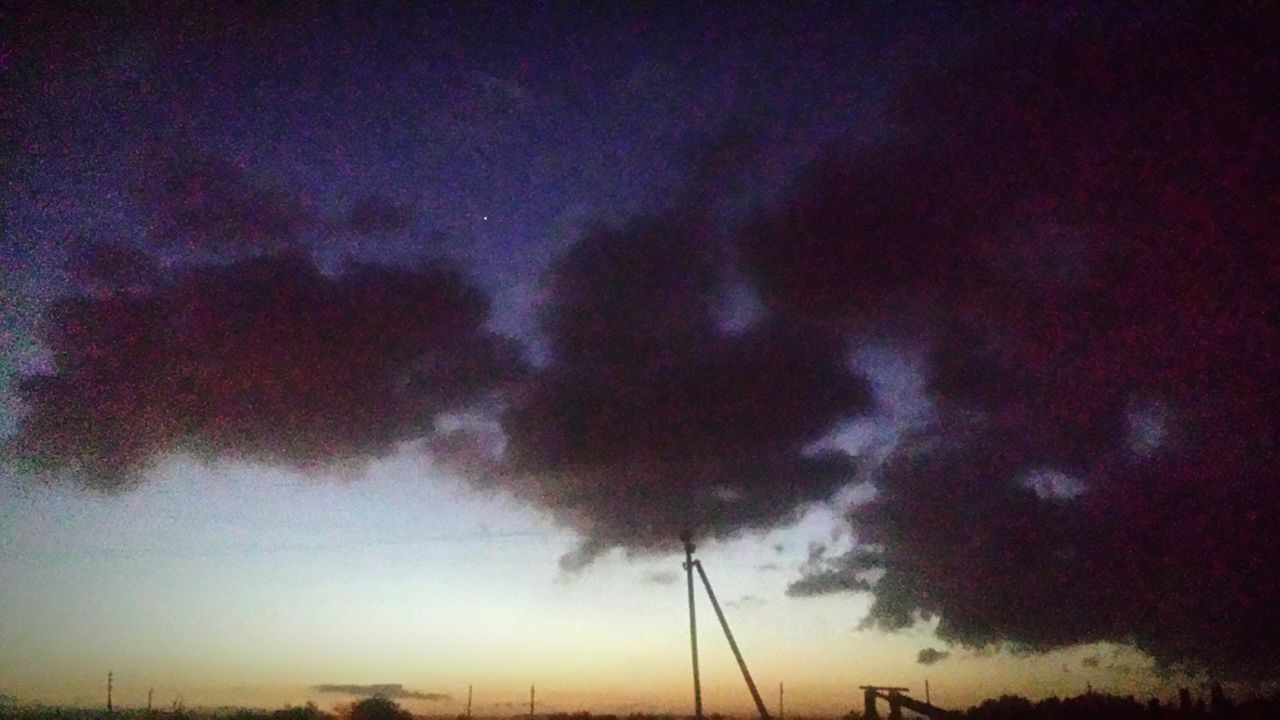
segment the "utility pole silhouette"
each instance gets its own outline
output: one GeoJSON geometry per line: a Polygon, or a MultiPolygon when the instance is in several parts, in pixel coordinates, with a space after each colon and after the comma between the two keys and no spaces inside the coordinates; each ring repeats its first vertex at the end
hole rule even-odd
{"type": "Polygon", "coordinates": [[[470,720],[471,716],[472,706],[473,686],[469,685],[468,690],[468,696],[466,708],[466,718],[470,720]]]}
{"type": "Polygon", "coordinates": [[[779,720],[785,719],[784,706],[784,686],[782,682],[779,683],[778,698],[778,716],[779,720]]]}
{"type": "Polygon", "coordinates": [[[698,666],[697,643],[693,579],[693,571],[696,570],[700,578],[754,702],[761,720],[771,720],[770,715],[752,678],[705,571],[700,561],[693,559],[692,555],[695,548],[691,539],[691,532],[687,530],[680,535],[686,554],[685,568],[688,584],[690,615],[691,645],[693,661],[695,701],[695,720],[703,720],[698,666]]]}
{"type": "Polygon", "coordinates": [[[695,548],[692,542],[691,532],[685,531],[680,538],[683,543],[686,554],[686,559],[684,566],[687,577],[690,628],[693,680],[693,684],[695,700],[695,720],[703,720],[703,715],[700,686],[694,587],[692,554],[695,548]]]}
{"type": "Polygon", "coordinates": [[[113,686],[113,673],[109,670],[107,680],[107,713],[113,713],[113,702],[112,698],[113,686]]]}
{"type": "Polygon", "coordinates": [[[152,706],[153,688],[149,688],[148,692],[147,701],[147,711],[149,715],[153,707],[152,706]]]}
{"type": "Polygon", "coordinates": [[[534,717],[535,705],[535,686],[531,683],[530,689],[529,712],[529,716],[530,720],[534,717]]]}

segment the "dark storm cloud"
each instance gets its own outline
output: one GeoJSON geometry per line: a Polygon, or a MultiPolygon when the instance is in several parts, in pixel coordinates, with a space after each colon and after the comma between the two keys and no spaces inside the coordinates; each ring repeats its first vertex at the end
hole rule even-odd
{"type": "MultiPolygon", "coordinates": [[[[791,72],[795,43],[775,35],[781,23],[801,31],[825,25],[809,17],[727,15],[713,8],[708,13],[534,13],[539,17],[400,13],[310,18],[307,12],[153,12],[140,24],[130,14],[45,11],[20,35],[38,40],[26,85],[57,106],[59,66],[34,59],[69,56],[91,63],[106,46],[120,47],[122,81],[108,82],[91,68],[84,73],[75,125],[94,148],[117,136],[132,169],[152,254],[166,262],[261,260],[184,274],[146,293],[59,303],[45,317],[55,371],[25,380],[26,416],[15,446],[22,456],[114,488],[155,454],[174,448],[300,464],[381,453],[394,441],[424,436],[436,411],[455,408],[452,392],[471,400],[455,377],[415,384],[404,377],[491,362],[477,322],[462,340],[421,361],[419,328],[400,318],[388,323],[374,310],[362,325],[342,291],[363,281],[278,265],[271,254],[315,242],[311,229],[393,232],[406,221],[401,209],[374,197],[351,208],[315,208],[274,180],[283,166],[300,169],[297,185],[311,197],[351,189],[318,168],[318,156],[390,166],[386,179],[404,185],[439,169],[450,205],[506,205],[531,234],[553,234],[536,216],[562,214],[568,201],[610,218],[647,200],[674,155],[694,157],[692,187],[681,190],[684,210],[589,235],[557,267],[543,324],[553,348],[547,369],[510,397],[497,440],[478,449],[457,432],[430,437],[430,448],[475,472],[476,482],[508,487],[548,508],[587,539],[568,567],[614,546],[645,550],[670,543],[685,526],[716,537],[787,521],[808,501],[825,498],[851,474],[852,461],[840,453],[808,451],[833,423],[866,410],[867,390],[846,368],[846,338],[840,333],[765,319],[727,336],[716,315],[732,279],[708,225],[751,188],[722,189],[727,180],[753,179],[739,167],[756,148],[753,129],[731,131],[719,142],[687,142],[728,110],[716,101],[687,114],[688,99],[753,95],[719,75],[741,55],[762,55],[727,27],[766,39],[780,69],[791,72]],[[704,70],[633,88],[614,101],[618,79],[639,62],[690,68],[689,59],[717,58],[704,70]],[[464,156],[449,135],[471,137],[484,172],[453,161],[424,168],[423,140],[435,134],[431,157],[464,156]],[[186,133],[192,141],[160,142],[140,153],[137,138],[186,133]],[[464,48],[472,70],[457,65],[458,54],[423,55],[423,47],[464,48]],[[562,154],[569,179],[561,183],[541,159],[562,154]],[[521,130],[491,119],[511,111],[521,115],[521,130]],[[728,55],[700,23],[733,40],[728,55]],[[581,36],[564,53],[547,51],[568,35],[581,36]],[[237,291],[244,275],[264,274],[251,291],[237,291]],[[361,353],[362,339],[380,331],[379,346],[361,353]],[[494,28],[514,41],[486,46],[494,28]],[[695,146],[688,154],[671,151],[672,141],[695,146]],[[367,48],[348,58],[334,48],[367,48]],[[481,457],[505,443],[506,455],[481,457]],[[447,78],[462,74],[465,92],[447,78]]],[[[541,241],[538,253],[516,252],[505,237],[475,256],[503,283],[519,263],[544,263],[556,243],[541,241]]],[[[846,33],[805,49],[848,77],[856,74],[846,33]]],[[[36,130],[71,113],[26,113],[36,130]]],[[[808,82],[786,96],[815,97],[808,82]]]]}
{"type": "Polygon", "coordinates": [[[924,665],[932,665],[942,661],[950,657],[951,653],[946,651],[942,651],[935,648],[925,648],[920,650],[917,656],[917,663],[924,665]]]}
{"type": "Polygon", "coordinates": [[[313,686],[312,690],[319,693],[330,694],[338,694],[362,697],[379,697],[387,699],[408,700],[447,701],[452,696],[442,693],[424,692],[408,690],[401,684],[384,683],[364,685],[360,684],[322,684],[313,686]]]}
{"type": "MultiPolygon", "coordinates": [[[[153,455],[175,449],[308,466],[381,454],[417,438],[481,484],[511,489],[580,533],[584,544],[562,561],[571,570],[616,547],[641,552],[672,548],[681,529],[716,538],[781,524],[851,480],[855,461],[843,452],[812,450],[836,425],[869,410],[868,385],[849,370],[850,344],[869,339],[927,357],[932,424],[907,434],[875,478],[876,494],[850,514],[859,546],[835,557],[816,547],[789,595],[870,590],[875,598],[866,624],[893,630],[935,618],[943,640],[977,648],[1000,642],[1036,650],[1101,640],[1132,642],[1164,664],[1186,663],[1238,677],[1273,673],[1280,663],[1280,500],[1274,479],[1276,424],[1275,191],[1267,160],[1280,155],[1271,97],[1277,78],[1275,8],[1260,3],[1223,8],[1007,14],[966,59],[939,58],[931,74],[899,80],[881,139],[828,155],[726,246],[716,224],[731,216],[753,140],[734,133],[697,154],[692,183],[669,211],[590,231],[554,263],[541,301],[548,362],[501,399],[502,414],[438,433],[440,413],[468,409],[516,373],[518,352],[486,331],[485,299],[452,272],[353,266],[337,276],[322,275],[308,260],[269,254],[297,244],[311,220],[301,202],[244,163],[171,143],[143,155],[141,200],[154,253],[258,259],[188,271],[161,283],[120,280],[103,254],[99,284],[116,291],[60,301],[43,320],[54,371],[23,380],[24,415],[11,451],[40,467],[73,472],[99,487],[120,488],[153,455]],[[721,315],[726,289],[745,278],[760,309],[728,334],[721,315]]],[[[394,232],[403,219],[375,200],[335,214],[371,232],[394,232]]]]}
{"type": "Polygon", "coordinates": [[[389,235],[398,233],[407,229],[414,219],[413,209],[408,205],[377,195],[366,195],[353,204],[346,218],[347,227],[354,232],[367,235],[389,235]]]}
{"type": "Polygon", "coordinates": [[[129,245],[100,242],[85,238],[80,238],[68,247],[67,269],[75,286],[91,294],[128,293],[147,293],[160,281],[160,271],[155,262],[149,255],[129,245]]]}
{"type": "Polygon", "coordinates": [[[289,191],[230,160],[204,151],[186,142],[153,142],[141,155],[138,168],[139,178],[136,196],[149,221],[148,236],[156,248],[181,248],[198,255],[222,255],[239,256],[277,252],[296,246],[310,219],[299,198],[289,191]]]}
{"type": "Polygon", "coordinates": [[[806,597],[848,591],[863,591],[872,589],[868,580],[854,577],[847,573],[836,570],[826,570],[807,574],[800,579],[788,585],[787,595],[794,597],[806,597]]]}
{"type": "Polygon", "coordinates": [[[42,336],[53,363],[52,373],[24,378],[20,392],[27,410],[8,451],[37,469],[69,473],[86,483],[108,490],[128,485],[151,457],[170,450],[256,459],[305,467],[384,454],[398,443],[431,435],[438,413],[465,408],[517,374],[521,359],[511,344],[483,329],[488,313],[487,300],[456,272],[442,268],[405,269],[353,264],[337,275],[324,275],[306,258],[290,255],[258,258],[226,266],[188,268],[170,282],[145,294],[65,298],[50,308],[43,318],[42,336]]]}
{"type": "Polygon", "coordinates": [[[1236,678],[1272,674],[1280,664],[1280,587],[1280,493],[1274,481],[1277,336],[1274,290],[1276,198],[1265,160],[1280,151],[1266,97],[1276,81],[1274,9],[1259,6],[1147,13],[1117,23],[1076,20],[979,42],[980,55],[908,84],[894,102],[892,139],[816,170],[783,210],[752,225],[741,242],[767,306],[782,316],[883,334],[929,352],[933,424],[904,439],[879,476],[874,498],[851,512],[859,548],[809,567],[791,594],[821,592],[879,574],[867,624],[891,630],[936,617],[940,638],[974,647],[1000,642],[1038,650],[1100,640],[1133,643],[1164,665],[1185,664],[1236,678]]]}
{"type": "Polygon", "coordinates": [[[772,527],[792,518],[803,504],[828,497],[852,475],[853,461],[841,452],[810,452],[808,447],[842,418],[864,411],[869,401],[867,387],[847,369],[845,339],[824,330],[764,320],[731,337],[719,331],[716,314],[723,266],[697,218],[678,211],[587,234],[552,270],[542,324],[550,342],[551,361],[502,418],[513,472],[528,480],[519,486],[585,537],[580,550],[562,560],[568,570],[580,566],[611,547],[644,550],[675,546],[679,532],[690,527],[707,536],[727,536],[748,528],[772,527]]]}
{"type": "Polygon", "coordinates": [[[786,593],[792,597],[807,597],[842,592],[871,590],[871,585],[868,579],[859,576],[866,570],[856,564],[854,560],[867,557],[861,552],[853,552],[832,558],[827,555],[827,546],[821,543],[810,543],[807,559],[801,567],[802,578],[788,585],[786,593]]]}

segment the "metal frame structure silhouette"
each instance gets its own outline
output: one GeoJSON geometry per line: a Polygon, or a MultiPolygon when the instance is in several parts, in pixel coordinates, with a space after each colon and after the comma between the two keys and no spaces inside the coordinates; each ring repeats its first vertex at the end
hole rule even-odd
{"type": "Polygon", "coordinates": [[[923,702],[905,695],[910,689],[903,687],[865,685],[858,688],[864,691],[864,707],[863,716],[864,720],[872,720],[880,717],[876,707],[878,698],[887,701],[890,707],[889,720],[902,720],[901,708],[905,707],[928,718],[943,719],[957,717],[956,713],[934,706],[927,701],[923,702]]]}

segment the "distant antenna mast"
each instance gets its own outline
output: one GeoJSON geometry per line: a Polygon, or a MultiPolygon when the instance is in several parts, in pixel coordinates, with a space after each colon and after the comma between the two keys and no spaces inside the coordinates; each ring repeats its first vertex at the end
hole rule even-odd
{"type": "Polygon", "coordinates": [[[785,719],[784,704],[784,686],[782,682],[780,682],[778,692],[778,714],[779,720],[785,719]]]}
{"type": "Polygon", "coordinates": [[[685,531],[680,538],[683,543],[686,556],[686,560],[683,566],[686,572],[687,578],[692,664],[694,697],[695,701],[695,720],[703,720],[703,714],[700,685],[694,586],[692,554],[695,548],[690,531],[685,531]]]}
{"type": "Polygon", "coordinates": [[[113,712],[113,702],[112,698],[113,686],[113,673],[109,670],[107,680],[107,709],[108,713],[113,712]]]}
{"type": "Polygon", "coordinates": [[[472,708],[473,686],[469,684],[468,689],[468,696],[466,708],[466,718],[470,720],[472,708]]]}
{"type": "Polygon", "coordinates": [[[529,712],[529,716],[530,720],[534,717],[535,703],[535,687],[532,683],[530,689],[529,712]]]}
{"type": "Polygon", "coordinates": [[[150,713],[152,709],[152,703],[153,693],[154,687],[148,689],[147,704],[147,712],[150,713]]]}

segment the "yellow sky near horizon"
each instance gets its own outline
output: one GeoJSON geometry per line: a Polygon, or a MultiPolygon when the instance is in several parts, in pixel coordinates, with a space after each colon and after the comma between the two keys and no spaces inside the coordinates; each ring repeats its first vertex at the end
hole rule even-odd
{"type": "MultiPolygon", "coordinates": [[[[90,496],[61,489],[6,485],[0,570],[0,691],[26,702],[91,706],[105,703],[105,672],[114,671],[117,705],[140,707],[153,686],[158,707],[180,698],[187,706],[279,706],[311,700],[326,708],[351,698],[311,691],[313,685],[401,683],[409,690],[450,694],[448,702],[407,702],[415,711],[456,715],[464,709],[467,685],[476,687],[475,714],[511,714],[527,708],[529,683],[537,684],[539,711],[648,712],[689,713],[692,706],[686,590],[679,556],[629,558],[613,552],[578,574],[565,575],[556,563],[576,539],[543,516],[503,496],[484,496],[427,471],[407,455],[378,463],[363,480],[307,480],[259,467],[169,461],[142,489],[118,496],[90,496]]],[[[750,669],[772,708],[782,681],[789,715],[838,716],[861,703],[858,684],[902,684],[923,698],[926,677],[936,704],[958,708],[1004,692],[1036,697],[1078,694],[1088,686],[1115,693],[1173,697],[1177,682],[1156,677],[1144,656],[1110,645],[1026,656],[958,650],[930,667],[916,661],[924,647],[946,649],[927,624],[894,634],[856,629],[870,602],[866,595],[786,597],[812,542],[831,543],[842,525],[838,508],[815,507],[795,526],[698,549],[750,669]]],[[[702,588],[697,589],[702,678],[707,712],[752,714],[753,705],[702,588]]]]}

